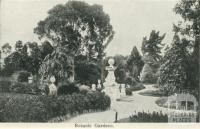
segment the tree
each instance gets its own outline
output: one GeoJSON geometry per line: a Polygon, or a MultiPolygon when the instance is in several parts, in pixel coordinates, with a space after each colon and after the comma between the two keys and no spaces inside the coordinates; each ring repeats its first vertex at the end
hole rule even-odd
{"type": "Polygon", "coordinates": [[[160,60],[162,56],[161,55],[161,50],[163,46],[162,41],[164,39],[165,35],[166,34],[164,34],[160,36],[160,32],[158,31],[152,30],[150,34],[149,39],[146,38],[148,37],[144,37],[143,39],[142,46],[141,50],[142,50],[143,55],[149,55],[153,57],[154,59],[154,60],[158,61],[160,60]]]}
{"type": "Polygon", "coordinates": [[[19,40],[19,41],[16,42],[15,47],[15,51],[11,52],[13,53],[9,52],[11,53],[4,59],[5,66],[5,70],[7,73],[7,75],[11,75],[13,72],[21,70],[26,70],[28,61],[27,58],[28,60],[27,50],[27,46],[22,44],[24,43],[23,42],[19,40]]]}
{"type": "Polygon", "coordinates": [[[187,69],[189,64],[188,59],[189,54],[186,47],[186,45],[187,47],[189,42],[185,39],[183,39],[181,40],[178,35],[175,34],[171,48],[167,51],[163,59],[164,63],[161,65],[160,70],[160,74],[158,82],[161,87],[161,89],[169,94],[171,94],[179,92],[189,88],[187,84],[187,69]]]}
{"type": "Polygon", "coordinates": [[[47,55],[43,61],[39,69],[39,75],[41,75],[41,79],[42,81],[49,80],[51,76],[55,76],[57,82],[61,82],[61,83],[68,79],[68,81],[73,81],[74,79],[72,75],[74,75],[73,66],[74,68],[74,63],[72,59],[72,55],[69,54],[71,54],[68,48],[58,47],[52,52],[52,53],[47,55]]]}
{"type": "Polygon", "coordinates": [[[23,48],[23,42],[20,40],[18,40],[15,45],[15,50],[17,51],[21,51],[23,48]]]}
{"type": "Polygon", "coordinates": [[[136,80],[139,80],[139,76],[144,64],[142,60],[142,58],[136,46],[134,46],[131,52],[131,54],[128,58],[127,62],[127,66],[131,76],[136,80]]]}
{"type": "Polygon", "coordinates": [[[28,42],[24,44],[23,43],[23,42],[19,40],[19,41],[16,42],[15,47],[15,51],[11,53],[8,57],[5,58],[5,70],[10,74],[11,74],[16,71],[23,70],[30,72],[34,75],[36,75],[38,72],[40,65],[42,61],[41,54],[38,44],[35,42],[28,42]],[[28,52],[28,49],[30,54],[29,56],[28,52]]]}
{"type": "Polygon", "coordinates": [[[15,71],[23,70],[25,68],[22,66],[26,65],[22,63],[25,61],[23,61],[24,59],[20,53],[15,51],[16,52],[11,53],[9,56],[4,59],[5,66],[4,69],[6,71],[7,75],[10,75],[15,71]]]}
{"type": "MultiPolygon", "coordinates": [[[[83,53],[84,50],[86,53],[95,54],[101,63],[103,56],[105,56],[104,50],[112,39],[114,34],[112,26],[110,23],[110,19],[108,15],[104,13],[102,6],[98,5],[90,5],[84,2],[74,1],[69,1],[64,5],[60,4],[51,9],[48,13],[48,17],[42,21],[39,22],[37,27],[34,30],[35,33],[39,35],[39,38],[45,38],[54,45],[52,46],[66,48],[72,57],[73,61],[74,57],[83,53]],[[91,49],[96,51],[94,52],[86,52],[91,49]]],[[[59,65],[62,66],[62,64],[59,65]]],[[[91,56],[86,56],[89,57],[91,56]]]]}
{"type": "Polygon", "coordinates": [[[42,61],[47,55],[52,53],[54,49],[52,45],[49,43],[51,42],[45,41],[41,44],[40,48],[42,61]]]}
{"type": "Polygon", "coordinates": [[[200,34],[200,13],[199,15],[200,8],[200,4],[199,0],[189,0],[191,1],[184,0],[180,0],[176,5],[174,9],[174,12],[182,17],[183,19],[181,22],[180,20],[178,25],[174,25],[175,28],[174,29],[175,32],[179,32],[183,35],[187,35],[192,37],[194,38],[200,34]]]}
{"type": "Polygon", "coordinates": [[[27,55],[26,69],[27,71],[32,73],[34,75],[38,74],[38,71],[43,60],[42,56],[46,56],[44,55],[42,55],[41,51],[37,43],[35,42],[27,42],[26,44],[28,47],[30,51],[29,52],[28,57],[27,55]]]}
{"type": "Polygon", "coordinates": [[[140,79],[143,79],[140,81],[152,83],[157,80],[156,74],[159,68],[160,64],[159,62],[160,62],[162,57],[161,52],[161,48],[162,50],[163,46],[162,42],[165,36],[165,34],[162,35],[161,36],[159,31],[152,30],[150,34],[149,39],[146,37],[143,38],[142,46],[141,48],[143,55],[142,59],[144,63],[145,63],[142,71],[140,75],[141,75],[140,79]]]}
{"type": "Polygon", "coordinates": [[[119,55],[121,54],[117,54],[112,58],[115,60],[115,64],[113,65],[117,66],[121,64],[124,64],[126,62],[127,58],[127,56],[119,55]]]}
{"type": "Polygon", "coordinates": [[[0,73],[2,69],[2,61],[3,63],[2,58],[2,53],[0,49],[0,73]]]}
{"type": "Polygon", "coordinates": [[[144,66],[141,72],[140,77],[140,81],[144,83],[154,83],[156,79],[155,78],[154,72],[153,71],[149,64],[145,63],[147,64],[144,64],[144,66]]]}
{"type": "Polygon", "coordinates": [[[11,52],[12,48],[10,44],[8,43],[5,44],[1,47],[3,55],[4,54],[5,55],[9,55],[11,52]]]}
{"type": "Polygon", "coordinates": [[[98,79],[100,79],[101,75],[101,71],[100,67],[96,64],[91,62],[84,62],[86,61],[76,64],[75,71],[76,75],[75,73],[76,76],[75,77],[76,79],[79,83],[88,85],[97,84],[98,79]]]}
{"type": "Polygon", "coordinates": [[[126,63],[121,62],[117,67],[114,72],[116,78],[116,82],[119,83],[126,83],[126,63]]]}
{"type": "Polygon", "coordinates": [[[174,9],[174,12],[179,15],[184,19],[180,20],[178,25],[174,25],[174,31],[182,36],[187,37],[188,37],[187,40],[191,43],[187,46],[187,49],[190,49],[191,51],[189,58],[189,60],[190,64],[189,64],[187,73],[188,75],[188,83],[189,81],[191,86],[195,86],[194,90],[197,89],[199,89],[199,83],[200,75],[199,71],[200,61],[200,56],[199,51],[200,47],[200,1],[198,0],[180,0],[176,5],[174,9]],[[192,47],[192,51],[191,49],[192,47]]]}

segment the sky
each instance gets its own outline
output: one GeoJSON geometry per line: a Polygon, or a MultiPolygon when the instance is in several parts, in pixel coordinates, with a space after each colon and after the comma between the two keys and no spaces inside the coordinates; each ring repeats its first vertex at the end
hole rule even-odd
{"type": "MultiPolygon", "coordinates": [[[[173,11],[173,9],[178,0],[80,0],[86,2],[90,4],[99,4],[103,6],[104,12],[110,16],[111,21],[110,21],[113,26],[114,32],[115,30],[115,35],[113,39],[110,43],[106,50],[107,56],[113,56],[117,54],[128,55],[131,53],[133,46],[137,46],[140,52],[143,36],[149,36],[151,30],[158,30],[162,34],[166,33],[166,37],[162,42],[167,44],[171,43],[173,37],[172,26],[173,28],[173,23],[177,23],[180,17],[176,15],[173,11]]],[[[40,42],[36,34],[33,33],[33,29],[37,26],[37,23],[47,17],[47,11],[53,7],[58,4],[64,4],[69,0],[1,0],[0,13],[0,46],[5,43],[9,43],[13,46],[17,40],[22,40],[23,42],[32,41],[40,42]]]]}

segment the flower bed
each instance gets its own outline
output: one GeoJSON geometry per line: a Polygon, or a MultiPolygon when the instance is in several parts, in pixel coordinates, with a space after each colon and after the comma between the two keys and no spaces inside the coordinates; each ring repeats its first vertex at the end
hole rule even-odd
{"type": "Polygon", "coordinates": [[[136,114],[132,115],[128,118],[122,119],[116,122],[121,123],[131,123],[146,122],[150,123],[153,122],[163,122],[161,123],[165,122],[164,123],[168,122],[168,118],[167,114],[163,114],[162,112],[153,112],[151,113],[147,112],[149,113],[143,112],[139,112],[136,114]]]}
{"type": "Polygon", "coordinates": [[[53,118],[60,116],[63,116],[69,114],[69,115],[83,113],[84,111],[97,110],[103,111],[110,107],[110,98],[104,94],[99,92],[89,92],[85,95],[81,94],[63,95],[55,97],[47,96],[40,96],[24,94],[16,94],[4,93],[0,95],[0,121],[5,122],[46,122],[53,118]]]}

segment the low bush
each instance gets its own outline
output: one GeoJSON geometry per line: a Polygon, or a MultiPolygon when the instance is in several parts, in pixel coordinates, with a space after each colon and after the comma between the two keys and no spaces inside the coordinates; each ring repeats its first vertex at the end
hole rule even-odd
{"type": "Polygon", "coordinates": [[[39,94],[40,92],[39,86],[35,83],[18,82],[12,82],[8,80],[1,80],[0,83],[0,92],[15,93],[30,94],[39,94]]]}
{"type": "Polygon", "coordinates": [[[136,85],[137,82],[136,81],[133,77],[127,77],[126,80],[126,84],[131,85],[136,85]]]}
{"type": "Polygon", "coordinates": [[[28,78],[30,75],[30,73],[26,71],[20,71],[18,74],[18,76],[17,81],[20,82],[28,82],[28,78]]]}
{"type": "Polygon", "coordinates": [[[24,94],[4,93],[0,95],[0,120],[3,122],[46,122],[52,118],[60,116],[63,116],[67,114],[82,113],[86,110],[88,111],[93,110],[105,110],[109,107],[111,102],[109,97],[104,94],[105,93],[95,92],[89,92],[86,94],[79,94],[75,93],[71,95],[63,95],[55,97],[47,96],[40,96],[24,94]]]}
{"type": "Polygon", "coordinates": [[[130,86],[130,90],[132,91],[136,91],[140,90],[145,89],[144,85],[141,83],[138,82],[134,85],[130,86]]]}
{"type": "Polygon", "coordinates": [[[126,94],[127,95],[132,95],[132,90],[130,88],[126,88],[126,92],[125,90],[126,94]]]}
{"type": "Polygon", "coordinates": [[[37,87],[39,87],[36,83],[32,83],[20,82],[15,82],[11,87],[11,92],[17,93],[28,94],[39,94],[40,93],[40,89],[37,87]]]}
{"type": "Polygon", "coordinates": [[[67,83],[63,85],[58,88],[58,95],[68,94],[77,93],[79,92],[79,89],[77,85],[75,84],[77,83],[67,83]]]}
{"type": "Polygon", "coordinates": [[[11,81],[7,80],[1,80],[0,83],[0,92],[10,92],[11,90],[11,83],[12,85],[11,81]]]}

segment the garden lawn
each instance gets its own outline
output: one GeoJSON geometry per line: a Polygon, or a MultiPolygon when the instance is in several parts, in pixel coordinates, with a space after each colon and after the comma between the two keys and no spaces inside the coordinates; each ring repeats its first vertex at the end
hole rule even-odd
{"type": "Polygon", "coordinates": [[[146,91],[138,93],[141,95],[147,96],[158,97],[167,96],[165,93],[159,90],[148,90],[146,91]]]}

